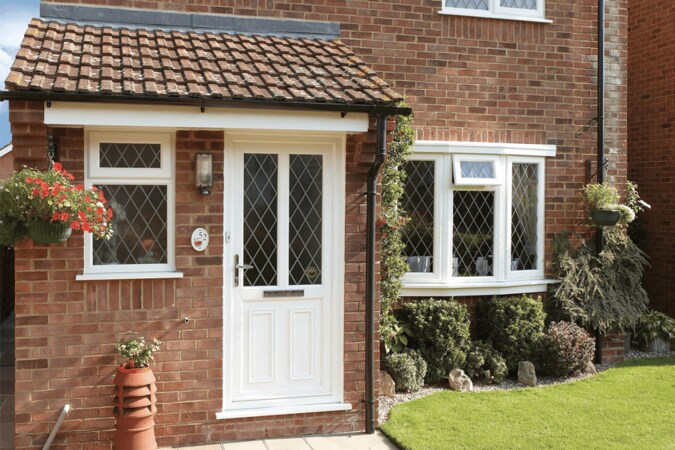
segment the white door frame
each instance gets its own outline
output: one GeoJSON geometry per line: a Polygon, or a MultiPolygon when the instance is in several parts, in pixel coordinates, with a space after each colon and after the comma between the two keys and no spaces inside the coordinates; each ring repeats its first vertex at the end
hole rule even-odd
{"type": "Polygon", "coordinates": [[[224,220],[223,295],[223,397],[222,410],[216,414],[217,418],[253,417],[295,413],[346,410],[351,409],[351,405],[343,403],[344,385],[344,275],[346,156],[346,137],[344,133],[322,133],[226,131],[225,136],[224,169],[224,220]],[[278,151],[279,147],[290,148],[305,149],[298,154],[305,153],[313,147],[326,158],[326,169],[332,168],[329,174],[325,172],[324,183],[331,183],[331,206],[323,219],[331,223],[330,247],[325,249],[323,260],[329,258],[331,262],[329,271],[323,273],[325,282],[330,281],[329,315],[331,319],[329,336],[330,360],[328,372],[323,376],[330,376],[330,391],[328,395],[287,401],[268,402],[264,407],[242,406],[233,401],[233,372],[236,368],[232,348],[241,333],[241,316],[235,312],[232,296],[234,280],[234,244],[237,240],[231,238],[233,231],[237,229],[234,222],[237,215],[234,201],[230,201],[239,191],[234,184],[240,177],[236,172],[242,169],[236,159],[238,153],[237,148],[268,148],[270,153],[278,151]]]}

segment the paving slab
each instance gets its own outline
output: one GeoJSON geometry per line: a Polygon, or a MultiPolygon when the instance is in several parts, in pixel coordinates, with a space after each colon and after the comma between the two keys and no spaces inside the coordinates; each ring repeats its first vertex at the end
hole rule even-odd
{"type": "Polygon", "coordinates": [[[283,438],[281,439],[265,439],[264,442],[268,449],[269,450],[312,450],[308,443],[306,442],[304,438],[283,438]]]}
{"type": "Polygon", "coordinates": [[[224,450],[267,450],[266,446],[262,440],[255,440],[253,441],[246,441],[240,442],[226,443],[222,444],[224,450]]]}
{"type": "Polygon", "coordinates": [[[397,447],[393,444],[383,435],[379,431],[371,435],[364,434],[360,434],[336,436],[313,436],[305,438],[313,450],[345,450],[349,449],[360,450],[397,450],[397,447]]]}

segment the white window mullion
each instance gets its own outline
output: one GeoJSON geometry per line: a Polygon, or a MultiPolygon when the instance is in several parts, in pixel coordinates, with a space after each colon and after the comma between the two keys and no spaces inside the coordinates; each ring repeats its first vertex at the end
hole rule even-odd
{"type": "Polygon", "coordinates": [[[277,198],[277,222],[277,285],[286,289],[289,285],[289,231],[290,175],[290,162],[288,153],[281,153],[278,157],[279,164],[277,174],[278,191],[277,198]]]}

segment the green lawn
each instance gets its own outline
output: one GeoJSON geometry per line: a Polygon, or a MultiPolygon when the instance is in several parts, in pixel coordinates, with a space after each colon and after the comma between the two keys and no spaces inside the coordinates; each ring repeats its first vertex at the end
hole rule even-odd
{"type": "Polygon", "coordinates": [[[521,448],[592,449],[618,448],[635,449],[675,449],[675,357],[628,361],[587,380],[543,388],[531,388],[509,391],[474,393],[443,392],[397,406],[391,412],[389,421],[382,426],[382,431],[403,449],[517,449],[521,448]]]}

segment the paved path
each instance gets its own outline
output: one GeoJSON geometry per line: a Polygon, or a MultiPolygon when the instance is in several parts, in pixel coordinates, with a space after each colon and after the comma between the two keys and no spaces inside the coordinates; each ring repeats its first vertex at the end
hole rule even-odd
{"type": "MultiPolygon", "coordinates": [[[[189,450],[395,450],[398,448],[393,444],[383,435],[379,431],[371,435],[361,434],[301,437],[297,438],[269,439],[230,443],[214,444],[190,447],[183,447],[180,449],[189,450]]],[[[159,449],[162,450],[169,450],[169,448],[159,449]]]]}

